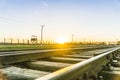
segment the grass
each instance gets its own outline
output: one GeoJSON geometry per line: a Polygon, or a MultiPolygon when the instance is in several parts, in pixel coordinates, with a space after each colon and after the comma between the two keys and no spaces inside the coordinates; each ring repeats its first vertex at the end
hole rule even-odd
{"type": "MultiPolygon", "coordinates": [[[[13,51],[26,50],[39,50],[52,49],[57,49],[66,48],[77,47],[82,48],[91,47],[91,45],[71,45],[63,44],[59,44],[57,45],[41,45],[43,46],[39,45],[0,45],[0,52],[3,51],[13,51]]],[[[98,47],[98,45],[92,45],[92,47],[98,47]]],[[[100,45],[99,44],[99,46],[100,46],[100,45]]]]}
{"type": "Polygon", "coordinates": [[[41,45],[43,46],[39,45],[0,45],[0,51],[12,51],[25,50],[38,50],[51,49],[56,49],[65,48],[69,48],[73,46],[68,45],[70,46],[66,45],[41,45]]]}

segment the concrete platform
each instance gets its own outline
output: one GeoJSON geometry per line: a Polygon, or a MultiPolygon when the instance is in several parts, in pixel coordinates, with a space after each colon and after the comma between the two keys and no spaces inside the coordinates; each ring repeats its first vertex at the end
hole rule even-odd
{"type": "Polygon", "coordinates": [[[72,64],[64,63],[53,62],[45,61],[37,61],[35,62],[29,62],[25,63],[25,66],[28,68],[40,70],[45,71],[52,72],[59,69],[66,67],[71,65],[72,64]]]}
{"type": "Polygon", "coordinates": [[[24,69],[16,67],[7,67],[9,68],[0,69],[2,73],[6,76],[7,80],[31,80],[35,79],[39,77],[41,77],[45,75],[49,74],[49,72],[38,71],[36,70],[24,69]]]}

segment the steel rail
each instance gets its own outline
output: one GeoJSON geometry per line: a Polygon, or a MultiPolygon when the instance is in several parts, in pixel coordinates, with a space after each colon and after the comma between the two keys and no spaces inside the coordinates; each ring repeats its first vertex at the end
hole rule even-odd
{"type": "Polygon", "coordinates": [[[114,54],[117,54],[117,52],[120,48],[118,47],[116,48],[115,48],[112,50],[99,55],[92,58],[88,59],[84,61],[68,67],[62,69],[55,72],[49,74],[40,78],[34,80],[89,80],[90,76],[91,77],[97,76],[95,75],[100,72],[101,68],[102,70],[103,68],[107,63],[111,61],[112,58],[113,60],[114,54]]]}

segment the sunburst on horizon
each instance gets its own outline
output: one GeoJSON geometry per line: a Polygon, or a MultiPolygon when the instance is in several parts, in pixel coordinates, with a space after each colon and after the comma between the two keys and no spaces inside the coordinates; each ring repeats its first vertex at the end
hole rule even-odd
{"type": "Polygon", "coordinates": [[[56,38],[55,42],[59,44],[63,44],[69,41],[68,40],[68,39],[64,37],[59,37],[57,38],[56,38]]]}

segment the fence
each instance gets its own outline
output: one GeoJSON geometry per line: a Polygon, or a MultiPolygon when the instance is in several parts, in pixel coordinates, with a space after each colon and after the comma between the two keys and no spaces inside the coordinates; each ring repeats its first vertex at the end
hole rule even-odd
{"type": "MultiPolygon", "coordinates": [[[[20,45],[34,45],[47,44],[55,44],[57,43],[53,40],[43,40],[41,44],[41,40],[39,39],[33,40],[35,39],[31,40],[33,39],[24,39],[10,38],[0,38],[0,44],[7,44],[5,45],[9,44],[20,45]]],[[[88,44],[86,45],[91,44],[89,45],[93,44],[97,45],[102,44],[102,45],[111,44],[119,44],[116,42],[108,42],[110,43],[102,42],[88,42],[90,41],[87,42],[76,41],[72,42],[67,42],[67,44],[79,44],[83,45],[88,44]]]]}
{"type": "Polygon", "coordinates": [[[49,41],[45,40],[41,42],[43,43],[40,42],[42,41],[38,39],[36,40],[26,39],[22,39],[8,38],[0,38],[0,44],[12,44],[16,45],[14,44],[19,45],[24,45],[22,44],[27,45],[33,45],[34,43],[34,45],[47,44],[55,44],[55,42],[51,40],[49,41]]]}

